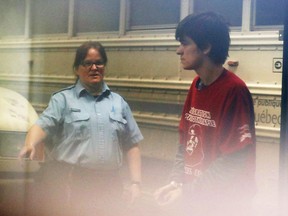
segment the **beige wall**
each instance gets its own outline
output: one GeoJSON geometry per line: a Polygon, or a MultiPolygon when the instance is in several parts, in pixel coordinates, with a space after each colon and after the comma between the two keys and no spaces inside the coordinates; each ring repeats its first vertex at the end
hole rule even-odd
{"type": "MultiPolygon", "coordinates": [[[[282,73],[273,73],[273,58],[282,58],[283,53],[282,49],[278,50],[276,46],[270,47],[260,50],[253,50],[253,46],[249,49],[245,50],[230,50],[230,59],[237,60],[239,61],[239,65],[235,71],[235,73],[241,77],[244,81],[248,83],[267,84],[281,84],[282,80],[282,73]]],[[[261,49],[261,47],[258,48],[261,49]]]]}

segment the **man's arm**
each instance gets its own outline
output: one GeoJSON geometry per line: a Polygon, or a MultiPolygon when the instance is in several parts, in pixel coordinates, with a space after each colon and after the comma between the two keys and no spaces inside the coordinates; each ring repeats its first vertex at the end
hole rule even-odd
{"type": "Polygon", "coordinates": [[[176,154],[172,171],[169,178],[171,180],[169,181],[174,181],[178,183],[182,183],[183,182],[184,168],[184,146],[180,144],[179,144],[177,153],[176,154]]]}
{"type": "Polygon", "coordinates": [[[208,192],[213,190],[215,187],[224,189],[231,184],[233,180],[237,179],[238,176],[245,167],[247,159],[251,146],[247,146],[240,150],[231,154],[220,157],[212,163],[208,169],[204,171],[202,175],[197,178],[193,183],[184,185],[184,190],[190,190],[191,192],[199,189],[199,190],[203,191],[204,190],[208,192]]]}
{"type": "Polygon", "coordinates": [[[159,205],[167,205],[176,201],[182,196],[182,185],[184,173],[184,146],[180,144],[179,144],[175,159],[173,168],[169,178],[170,181],[171,182],[158,189],[154,192],[154,198],[159,205]]]}

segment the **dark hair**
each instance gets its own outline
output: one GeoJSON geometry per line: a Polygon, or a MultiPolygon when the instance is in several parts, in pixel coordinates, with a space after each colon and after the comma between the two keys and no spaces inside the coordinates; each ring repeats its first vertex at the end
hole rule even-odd
{"type": "Polygon", "coordinates": [[[104,63],[104,65],[106,65],[108,60],[107,57],[106,52],[104,48],[101,43],[97,42],[89,41],[84,43],[79,47],[77,48],[74,62],[73,67],[74,70],[78,69],[79,66],[86,57],[88,53],[89,49],[93,48],[94,49],[98,50],[101,56],[102,60],[104,63]]]}
{"type": "Polygon", "coordinates": [[[217,14],[213,12],[207,12],[194,15],[196,14],[191,14],[186,17],[178,24],[175,35],[176,40],[183,41],[184,37],[188,37],[192,39],[202,51],[203,50],[208,47],[207,46],[211,45],[211,49],[208,55],[214,63],[219,64],[223,64],[228,56],[229,47],[230,43],[229,26],[222,16],[217,14]]]}

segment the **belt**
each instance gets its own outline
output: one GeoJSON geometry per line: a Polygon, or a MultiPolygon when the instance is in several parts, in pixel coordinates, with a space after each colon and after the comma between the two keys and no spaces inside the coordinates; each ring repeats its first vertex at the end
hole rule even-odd
{"type": "Polygon", "coordinates": [[[58,171],[61,172],[63,171],[64,176],[66,174],[64,173],[69,173],[69,175],[83,175],[88,177],[89,176],[93,176],[97,177],[97,176],[101,177],[110,176],[119,176],[119,169],[111,169],[107,170],[103,169],[93,169],[82,167],[78,165],[72,164],[68,164],[70,163],[60,161],[52,160],[53,161],[48,161],[40,164],[40,166],[46,167],[48,168],[60,170],[58,171]]]}

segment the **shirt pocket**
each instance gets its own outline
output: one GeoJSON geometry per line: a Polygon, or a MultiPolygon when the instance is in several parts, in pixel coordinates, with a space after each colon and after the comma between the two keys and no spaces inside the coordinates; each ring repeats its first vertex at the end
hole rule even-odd
{"type": "Polygon", "coordinates": [[[124,131],[125,133],[125,129],[127,122],[127,120],[123,118],[122,114],[120,113],[110,112],[109,118],[113,128],[117,133],[117,135],[123,135],[124,131]]]}
{"type": "Polygon", "coordinates": [[[68,136],[70,136],[67,134],[73,134],[73,136],[77,139],[86,139],[89,137],[90,131],[90,123],[89,118],[90,120],[90,115],[87,113],[85,113],[79,109],[73,109],[71,108],[64,121],[65,121],[65,131],[68,136]]]}

